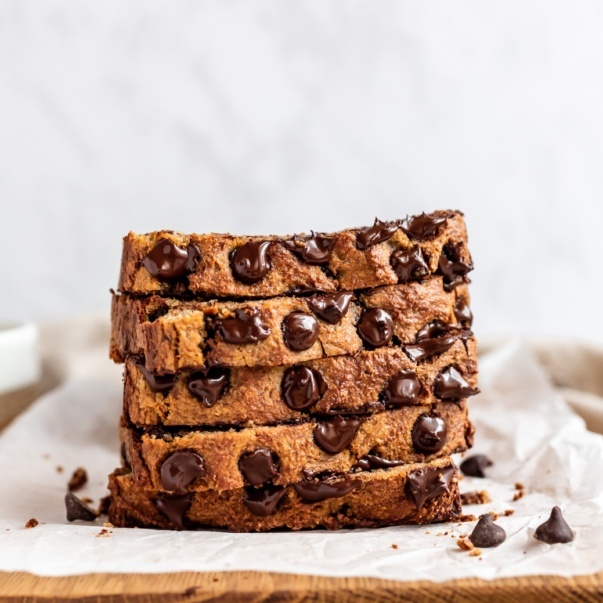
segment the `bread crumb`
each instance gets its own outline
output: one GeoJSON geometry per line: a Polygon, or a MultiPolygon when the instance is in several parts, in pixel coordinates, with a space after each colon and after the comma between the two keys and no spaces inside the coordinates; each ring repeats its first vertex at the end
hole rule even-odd
{"type": "Polygon", "coordinates": [[[111,532],[108,530],[104,528],[95,536],[98,537],[106,537],[110,536],[111,532]]]}
{"type": "Polygon", "coordinates": [[[475,548],[469,552],[469,555],[472,556],[478,556],[482,555],[482,550],[479,548],[475,548]]]}
{"type": "Polygon", "coordinates": [[[112,523],[108,522],[104,522],[103,525],[106,528],[114,528],[114,525],[112,523]]]}
{"type": "Polygon", "coordinates": [[[32,518],[26,522],[25,527],[27,529],[34,528],[39,525],[38,519],[32,518]]]}
{"type": "MultiPolygon", "coordinates": [[[[475,515],[471,514],[466,514],[468,515],[459,515],[458,520],[463,523],[468,522],[477,521],[477,517],[475,515]]],[[[463,524],[459,524],[459,526],[461,525],[463,524]]]]}
{"type": "Polygon", "coordinates": [[[392,544],[391,547],[392,549],[396,549],[396,550],[400,547],[396,544],[392,544]]]}
{"type": "Polygon", "coordinates": [[[503,513],[503,515],[507,517],[513,515],[515,511],[514,509],[506,509],[503,513]]]}
{"type": "Polygon", "coordinates": [[[515,489],[518,490],[523,490],[525,489],[524,485],[520,482],[516,482],[515,485],[515,489]]]}
{"type": "Polygon", "coordinates": [[[469,539],[468,537],[462,537],[458,539],[456,543],[459,548],[464,551],[470,551],[474,549],[474,545],[473,544],[469,539]]]}
{"type": "Polygon", "coordinates": [[[524,490],[520,490],[516,492],[515,493],[512,500],[514,502],[518,500],[519,500],[525,496],[525,492],[524,490]]]}
{"type": "Polygon", "coordinates": [[[74,472],[71,478],[68,483],[68,489],[71,493],[79,490],[87,483],[88,479],[87,473],[85,469],[79,466],[74,472]]]}
{"type": "Polygon", "coordinates": [[[62,465],[57,465],[56,470],[58,474],[63,473],[64,469],[62,465]]]}
{"type": "Polygon", "coordinates": [[[492,498],[488,492],[484,490],[479,491],[472,491],[461,494],[461,501],[463,505],[484,504],[492,502],[492,498]]]}

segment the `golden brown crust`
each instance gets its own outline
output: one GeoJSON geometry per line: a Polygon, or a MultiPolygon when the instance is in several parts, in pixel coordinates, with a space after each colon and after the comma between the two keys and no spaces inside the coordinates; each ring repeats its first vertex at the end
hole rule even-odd
{"type": "Polygon", "coordinates": [[[140,354],[144,356],[148,370],[159,373],[169,373],[188,368],[197,369],[209,364],[227,366],[272,366],[289,365],[324,357],[355,353],[365,348],[365,344],[359,335],[357,324],[365,309],[378,308],[386,310],[393,320],[394,338],[389,345],[393,345],[396,339],[404,344],[414,342],[417,332],[431,321],[438,320],[452,324],[456,323],[454,311],[457,298],[461,296],[469,300],[465,284],[452,291],[444,291],[441,277],[431,277],[424,281],[384,287],[359,294],[357,300],[350,303],[348,311],[338,324],[331,324],[317,317],[318,339],[309,349],[298,351],[290,349],[285,341],[282,327],[284,319],[292,312],[297,311],[312,314],[308,298],[285,297],[243,302],[210,302],[188,301],[160,297],[138,298],[127,295],[114,295],[112,309],[111,356],[115,362],[123,362],[127,355],[140,354]],[[215,320],[233,316],[241,309],[258,311],[262,321],[271,330],[266,339],[252,343],[228,343],[217,333],[211,332],[215,320]]]}
{"type": "Polygon", "coordinates": [[[431,215],[447,218],[434,237],[420,241],[408,237],[400,227],[388,240],[362,250],[357,247],[358,228],[327,235],[334,240],[332,256],[325,266],[309,265],[284,246],[283,241],[293,239],[289,236],[250,237],[216,234],[182,234],[169,231],[160,231],[142,235],[131,233],[124,238],[121,271],[118,288],[121,292],[168,295],[185,292],[214,297],[272,297],[310,288],[323,291],[352,290],[397,284],[399,280],[391,265],[392,252],[419,245],[426,257],[430,273],[436,273],[442,249],[447,243],[460,244],[463,258],[469,262],[470,257],[466,247],[467,238],[464,220],[460,212],[440,211],[431,215]],[[200,259],[194,271],[183,281],[176,283],[163,282],[152,276],[141,263],[157,242],[167,239],[183,249],[193,244],[200,252],[200,259]],[[268,255],[272,267],[261,281],[254,284],[244,284],[233,276],[229,258],[234,249],[251,241],[270,241],[268,255]]]}
{"type": "MultiPolygon", "coordinates": [[[[168,426],[265,425],[294,421],[305,417],[305,413],[291,408],[284,402],[282,382],[287,367],[242,367],[230,369],[228,376],[229,386],[212,407],[206,407],[189,390],[188,383],[196,374],[189,371],[176,375],[172,388],[166,393],[157,392],[152,389],[137,362],[130,358],[126,361],[124,383],[124,413],[134,425],[144,426],[164,424],[168,426]]],[[[306,411],[311,415],[324,415],[331,412],[371,410],[383,410],[379,397],[390,380],[404,371],[413,370],[422,386],[414,404],[430,404],[438,401],[433,394],[434,381],[441,370],[451,366],[456,367],[473,388],[477,386],[477,359],[475,338],[465,342],[459,340],[446,352],[426,363],[416,364],[398,347],[384,348],[306,362],[301,365],[319,373],[322,379],[322,397],[306,411]]]]}
{"type": "Polygon", "coordinates": [[[135,481],[142,487],[167,490],[162,481],[161,469],[167,457],[176,451],[191,450],[202,457],[206,474],[192,482],[187,489],[198,491],[210,489],[220,491],[244,487],[246,482],[239,468],[239,460],[242,455],[263,448],[276,455],[280,464],[279,475],[272,481],[276,485],[284,485],[301,481],[308,473],[319,474],[324,472],[347,473],[367,454],[374,454],[382,458],[406,463],[423,462],[466,450],[472,443],[473,427],[468,418],[466,403],[440,403],[434,405],[405,407],[368,416],[360,426],[350,443],[340,452],[333,454],[326,452],[317,444],[314,430],[335,420],[321,421],[310,420],[302,424],[268,426],[226,431],[207,431],[183,430],[175,433],[160,431],[141,432],[122,424],[121,436],[125,446],[126,457],[131,467],[135,481]],[[432,454],[426,454],[417,450],[413,440],[413,429],[419,417],[426,414],[439,416],[446,424],[447,434],[443,447],[432,454]]]}
{"type": "MultiPolygon", "coordinates": [[[[458,472],[450,459],[439,459],[427,465],[409,465],[391,469],[359,473],[350,477],[358,482],[357,488],[342,497],[311,503],[303,502],[292,487],[287,488],[275,511],[267,517],[259,517],[250,512],[244,502],[245,490],[239,489],[222,492],[210,491],[191,493],[183,519],[185,529],[207,527],[226,528],[234,532],[265,531],[281,528],[296,530],[318,528],[335,529],[357,527],[374,527],[403,524],[419,524],[456,520],[461,510],[458,486],[458,472]],[[453,471],[447,488],[419,508],[407,484],[407,475],[424,469],[443,472],[453,471]]],[[[117,469],[110,477],[111,503],[109,511],[109,519],[113,525],[123,527],[142,527],[172,529],[176,527],[156,506],[156,502],[163,495],[155,490],[140,488],[129,473],[117,469]]]]}

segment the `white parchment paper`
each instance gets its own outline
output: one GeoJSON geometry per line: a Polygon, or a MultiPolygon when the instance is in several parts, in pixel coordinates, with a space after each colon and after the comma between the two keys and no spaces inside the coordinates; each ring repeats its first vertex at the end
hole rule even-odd
{"type": "Polygon", "coordinates": [[[91,481],[80,494],[97,500],[106,493],[106,477],[118,463],[117,423],[121,404],[121,383],[104,381],[74,381],[41,399],[0,436],[0,571],[27,571],[44,575],[67,575],[94,572],[153,572],[255,570],[338,576],[368,576],[402,580],[428,579],[436,581],[473,576],[487,579],[532,574],[578,575],[603,570],[603,437],[590,433],[555,391],[535,359],[519,344],[509,344],[484,358],[481,365],[481,395],[471,401],[471,413],[477,428],[475,452],[486,452],[495,462],[486,480],[464,478],[461,491],[484,489],[490,492],[494,502],[465,508],[465,512],[476,514],[514,509],[514,514],[497,520],[507,531],[507,541],[497,548],[483,551],[482,557],[471,557],[456,546],[457,536],[471,532],[474,522],[333,532],[319,531],[295,533],[241,534],[213,531],[183,533],[136,529],[111,529],[101,537],[102,519],[95,524],[70,524],[65,520],[64,497],[68,478],[76,467],[85,466],[91,481]],[[548,517],[552,505],[561,505],[566,519],[577,534],[572,544],[550,546],[533,539],[534,529],[548,517]],[[512,503],[516,481],[524,484],[527,496],[512,503]],[[41,525],[27,530],[24,525],[33,516],[41,525]]]}

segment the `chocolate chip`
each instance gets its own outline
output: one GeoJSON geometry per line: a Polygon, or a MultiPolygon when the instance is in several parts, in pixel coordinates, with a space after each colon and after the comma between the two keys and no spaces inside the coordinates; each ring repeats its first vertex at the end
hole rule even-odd
{"type": "Polygon", "coordinates": [[[72,492],[68,492],[65,496],[66,516],[67,520],[71,522],[78,520],[87,521],[87,522],[94,521],[99,515],[74,494],[72,492]]]}
{"type": "Polygon", "coordinates": [[[563,517],[561,510],[557,505],[552,510],[549,519],[540,525],[536,530],[534,536],[537,539],[548,544],[567,543],[574,540],[574,533],[563,517]]]}
{"type": "Polygon", "coordinates": [[[256,488],[246,488],[243,498],[243,502],[250,512],[259,517],[268,517],[274,513],[278,504],[283,497],[286,491],[286,487],[268,485],[260,489],[256,488]]]}
{"type": "Polygon", "coordinates": [[[321,398],[324,387],[324,382],[319,372],[306,366],[290,367],[284,372],[281,386],[283,399],[289,408],[300,411],[310,408],[321,398]]]}
{"type": "Polygon", "coordinates": [[[164,496],[153,501],[155,506],[170,522],[176,529],[181,530],[185,529],[185,516],[191,506],[192,498],[190,494],[184,494],[182,495],[176,495],[164,496]]]}
{"type": "Polygon", "coordinates": [[[360,336],[365,342],[374,347],[380,347],[389,343],[394,335],[394,325],[392,317],[385,310],[378,308],[372,308],[364,311],[358,323],[357,328],[360,336]]]}
{"type": "Polygon", "coordinates": [[[312,265],[320,265],[328,263],[331,258],[335,240],[320,234],[311,233],[311,235],[303,236],[295,235],[292,239],[282,241],[283,245],[305,262],[312,265]]]}
{"type": "Polygon", "coordinates": [[[293,311],[284,318],[283,323],[283,335],[285,343],[291,350],[298,351],[306,350],[312,347],[318,338],[319,332],[318,322],[314,316],[300,311],[293,311]]]}
{"type": "Polygon", "coordinates": [[[422,386],[414,370],[408,369],[400,372],[397,376],[390,380],[382,394],[382,398],[386,405],[407,405],[416,404],[422,390],[422,386]]]}
{"type": "Polygon", "coordinates": [[[268,250],[271,243],[268,241],[251,241],[233,250],[230,257],[231,266],[234,276],[240,281],[246,284],[254,284],[262,280],[271,268],[271,263],[268,254],[268,250]]]}
{"type": "Polygon", "coordinates": [[[315,296],[308,300],[308,305],[315,314],[325,321],[331,324],[338,324],[348,312],[351,300],[353,299],[353,294],[346,292],[338,292],[340,293],[327,294],[319,296],[315,296]]]}
{"type": "Polygon", "coordinates": [[[188,389],[203,406],[207,408],[213,407],[222,395],[228,386],[229,376],[229,370],[216,367],[211,367],[201,371],[197,371],[190,376],[187,385],[188,389]]]}
{"type": "Polygon", "coordinates": [[[347,417],[339,416],[331,421],[318,424],[315,428],[313,432],[315,442],[321,449],[330,454],[337,454],[346,448],[354,438],[358,430],[364,421],[364,417],[347,417]]]}
{"type": "Polygon", "coordinates": [[[359,459],[357,466],[365,470],[374,469],[383,469],[395,467],[405,464],[405,461],[401,460],[393,460],[385,459],[377,455],[373,454],[366,454],[363,458],[359,459]]]}
{"type": "Polygon", "coordinates": [[[441,450],[444,446],[447,440],[448,431],[445,421],[439,416],[435,414],[424,414],[419,416],[414,425],[412,432],[412,439],[414,447],[418,452],[425,454],[432,454],[441,450]]]}
{"type": "Polygon", "coordinates": [[[477,524],[472,532],[469,536],[469,540],[473,543],[474,546],[481,548],[489,548],[498,546],[504,542],[506,538],[506,533],[504,529],[498,525],[494,523],[494,517],[489,513],[481,515],[477,524]]]}
{"type": "Polygon", "coordinates": [[[185,488],[199,478],[204,477],[206,473],[204,460],[200,455],[195,452],[187,450],[172,452],[163,462],[160,469],[161,482],[164,489],[169,491],[180,490],[185,488]]]}
{"type": "Polygon", "coordinates": [[[88,482],[88,478],[86,470],[81,467],[75,470],[73,474],[68,483],[68,489],[71,493],[80,489],[88,482]]]}
{"type": "Polygon", "coordinates": [[[167,374],[161,375],[153,373],[146,369],[144,357],[136,355],[131,357],[133,363],[142,373],[146,381],[153,392],[165,394],[169,393],[173,387],[176,381],[176,375],[172,374],[167,374]]]}
{"type": "Polygon", "coordinates": [[[463,296],[459,296],[456,301],[454,312],[457,322],[462,326],[466,328],[471,328],[473,321],[473,315],[466,298],[463,296]]]}
{"type": "Polygon", "coordinates": [[[479,389],[471,387],[468,382],[464,379],[462,375],[453,365],[442,370],[437,376],[434,382],[434,393],[436,397],[442,400],[456,400],[476,395],[479,393],[479,389]]]}
{"type": "Polygon", "coordinates": [[[485,469],[493,465],[493,463],[485,454],[477,454],[467,458],[461,463],[460,468],[464,475],[472,477],[485,478],[485,469]]]}
{"type": "Polygon", "coordinates": [[[226,343],[240,344],[255,343],[265,339],[270,335],[271,331],[267,324],[263,320],[260,310],[256,308],[243,308],[236,310],[235,316],[226,318],[218,319],[214,320],[214,327],[217,334],[226,343]]]}
{"type": "Polygon", "coordinates": [[[251,486],[260,486],[280,475],[278,458],[276,454],[267,449],[258,449],[252,452],[247,452],[240,457],[238,465],[241,472],[251,486]]]}
{"type": "Polygon", "coordinates": [[[359,486],[359,481],[348,479],[340,479],[336,481],[332,480],[314,481],[304,481],[294,484],[293,487],[303,502],[311,503],[323,501],[329,499],[343,497],[359,486]]]}
{"type": "Polygon", "coordinates": [[[445,290],[449,291],[462,284],[467,282],[466,275],[473,270],[473,265],[470,258],[468,262],[464,261],[461,253],[462,243],[455,244],[449,242],[443,247],[439,262],[439,267],[438,272],[443,275],[444,285],[445,290]]]}
{"type": "Polygon", "coordinates": [[[142,265],[147,269],[151,276],[162,281],[171,281],[179,279],[189,274],[195,270],[198,264],[200,252],[198,248],[193,244],[189,244],[186,249],[182,249],[169,239],[161,239],[151,250],[142,261],[142,265]]]}
{"type": "Polygon", "coordinates": [[[387,222],[381,221],[376,218],[372,227],[366,228],[358,232],[356,242],[356,247],[360,250],[365,250],[370,247],[385,241],[391,238],[398,228],[397,222],[387,222]]]}
{"type": "Polygon", "coordinates": [[[415,362],[419,362],[435,355],[441,354],[451,348],[452,346],[462,334],[458,328],[439,320],[435,320],[424,327],[417,333],[415,344],[408,344],[403,347],[408,356],[415,362]]]}
{"type": "Polygon", "coordinates": [[[419,215],[408,217],[400,223],[400,227],[410,238],[421,241],[433,238],[437,235],[439,228],[447,221],[447,216],[432,214],[427,214],[423,213],[419,215]]]}
{"type": "Polygon", "coordinates": [[[422,509],[426,502],[433,499],[442,494],[449,493],[450,484],[455,472],[454,467],[440,468],[427,467],[415,471],[407,475],[407,487],[416,504],[418,509],[422,509]]]}
{"type": "Polygon", "coordinates": [[[390,258],[390,263],[400,282],[401,283],[413,280],[419,280],[429,274],[429,266],[424,253],[418,245],[408,249],[399,249],[393,252],[390,258]]]}

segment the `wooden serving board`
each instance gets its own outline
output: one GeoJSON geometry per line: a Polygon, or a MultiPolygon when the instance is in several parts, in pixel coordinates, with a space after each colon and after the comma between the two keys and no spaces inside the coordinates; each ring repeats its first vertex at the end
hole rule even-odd
{"type": "Polygon", "coordinates": [[[313,576],[251,572],[213,573],[142,574],[101,574],[56,578],[39,577],[23,573],[0,573],[0,602],[5,603],[80,601],[104,603],[233,602],[330,602],[357,603],[382,601],[424,603],[555,603],[561,601],[575,603],[601,603],[603,599],[603,572],[594,575],[569,578],[544,576],[487,581],[475,579],[455,580],[440,584],[431,582],[401,582],[364,578],[325,578],[313,576]]]}

